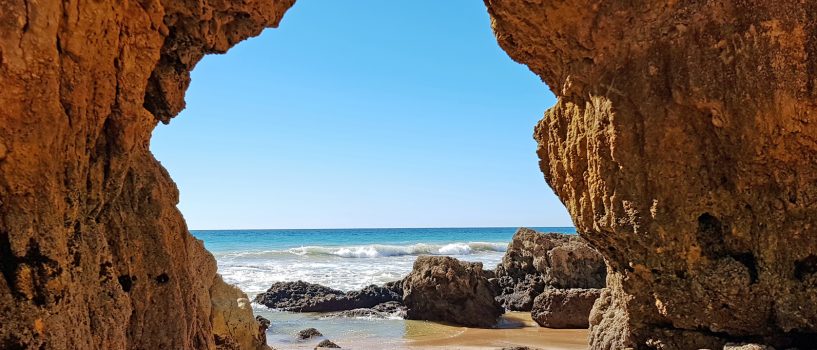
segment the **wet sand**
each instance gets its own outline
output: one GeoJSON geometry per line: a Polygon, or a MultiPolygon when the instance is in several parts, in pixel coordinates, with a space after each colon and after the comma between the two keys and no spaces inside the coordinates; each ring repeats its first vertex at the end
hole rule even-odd
{"type": "Polygon", "coordinates": [[[496,329],[482,329],[453,326],[435,323],[414,321],[407,324],[406,343],[406,349],[495,349],[504,347],[521,346],[551,350],[572,350],[587,349],[588,330],[564,330],[543,328],[538,326],[530,317],[530,313],[518,312],[509,312],[503,316],[502,328],[496,329]]]}
{"type": "Polygon", "coordinates": [[[496,350],[504,347],[525,346],[547,350],[572,350],[587,349],[588,330],[566,330],[542,328],[535,323],[527,312],[511,312],[504,314],[498,329],[487,329],[471,328],[426,321],[395,319],[345,318],[327,318],[321,314],[274,312],[262,309],[255,311],[274,321],[271,328],[278,333],[267,331],[269,345],[276,349],[313,349],[323,337],[299,341],[294,336],[297,331],[309,327],[315,327],[329,339],[345,349],[404,349],[408,350],[427,349],[435,350],[452,349],[479,350],[487,349],[496,350]]]}

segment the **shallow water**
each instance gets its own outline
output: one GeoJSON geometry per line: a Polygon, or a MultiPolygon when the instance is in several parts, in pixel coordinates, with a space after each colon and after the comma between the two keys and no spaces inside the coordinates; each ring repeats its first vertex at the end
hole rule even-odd
{"type": "MultiPolygon", "coordinates": [[[[360,289],[370,284],[381,284],[400,279],[410,272],[414,261],[418,255],[448,255],[462,260],[482,262],[486,269],[493,269],[499,263],[516,228],[424,228],[420,229],[347,229],[192,231],[216,257],[219,271],[227,282],[238,286],[251,298],[267,289],[273,282],[302,280],[346,291],[360,289]]],[[[294,334],[305,328],[315,327],[330,339],[347,348],[403,348],[420,346],[412,343],[427,338],[433,342],[471,330],[460,327],[443,326],[435,323],[397,319],[345,318],[329,318],[319,314],[279,312],[254,303],[255,312],[271,320],[272,325],[267,333],[269,343],[278,349],[314,348],[315,344],[296,341],[294,334]]],[[[573,228],[536,228],[544,232],[576,233],[573,228]]]]}

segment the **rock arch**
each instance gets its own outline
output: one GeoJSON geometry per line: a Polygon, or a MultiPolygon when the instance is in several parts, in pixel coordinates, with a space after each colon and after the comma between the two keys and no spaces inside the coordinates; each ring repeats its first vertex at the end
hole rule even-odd
{"type": "MultiPolygon", "coordinates": [[[[540,76],[560,99],[536,128],[541,166],[547,180],[567,206],[579,231],[609,259],[609,288],[591,316],[593,349],[718,347],[728,340],[756,340],[786,346],[810,341],[817,330],[817,248],[814,205],[817,194],[817,128],[812,120],[815,109],[815,5],[792,0],[745,2],[736,0],[644,2],[586,0],[485,1],[499,42],[510,55],[540,76]]],[[[205,53],[218,53],[278,22],[295,0],[197,1],[151,0],[108,2],[10,0],[0,4],[0,311],[0,348],[103,348],[107,349],[214,348],[211,293],[216,282],[214,260],[189,233],[177,209],[177,188],[148,150],[150,133],[158,121],[166,122],[182,109],[190,71],[205,53]]]]}

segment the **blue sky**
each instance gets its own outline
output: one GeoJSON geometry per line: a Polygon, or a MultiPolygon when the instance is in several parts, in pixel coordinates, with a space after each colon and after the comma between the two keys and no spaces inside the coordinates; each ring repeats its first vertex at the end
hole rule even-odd
{"type": "Polygon", "coordinates": [[[571,226],[570,218],[539,172],[532,131],[545,109],[556,101],[545,85],[524,66],[513,62],[496,44],[483,3],[471,0],[378,1],[334,1],[300,0],[285,16],[280,27],[237,45],[226,55],[207,55],[194,70],[185,110],[168,125],[158,125],[150,147],[177,183],[182,197],[179,206],[191,229],[524,226],[571,226]]]}

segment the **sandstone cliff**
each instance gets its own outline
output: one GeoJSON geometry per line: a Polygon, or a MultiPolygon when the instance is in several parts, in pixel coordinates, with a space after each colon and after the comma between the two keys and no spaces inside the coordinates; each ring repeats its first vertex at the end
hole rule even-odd
{"type": "Polygon", "coordinates": [[[726,341],[761,341],[772,345],[811,348],[817,332],[817,146],[817,124],[811,120],[817,112],[817,5],[812,1],[650,1],[546,0],[517,1],[485,0],[499,44],[514,58],[538,74],[558,97],[557,105],[548,110],[535,131],[541,168],[549,184],[566,205],[581,235],[603,253],[609,264],[608,287],[591,315],[592,349],[650,348],[671,349],[721,348],[726,341]]]}
{"type": "Polygon", "coordinates": [[[277,23],[295,0],[193,1],[155,0],[123,1],[0,1],[0,241],[0,349],[213,349],[210,292],[217,270],[212,256],[189,233],[177,208],[178,196],[175,185],[149,151],[149,138],[158,121],[166,122],[184,107],[183,94],[189,83],[189,72],[204,54],[225,52],[230,46],[277,23]]]}

